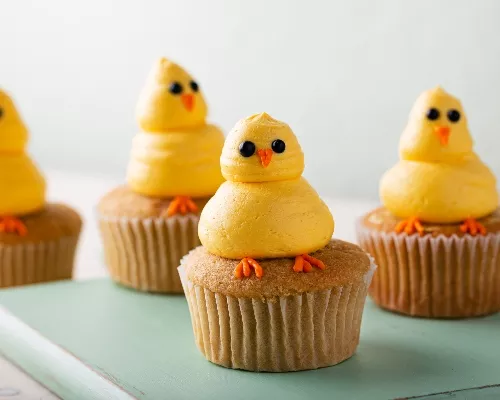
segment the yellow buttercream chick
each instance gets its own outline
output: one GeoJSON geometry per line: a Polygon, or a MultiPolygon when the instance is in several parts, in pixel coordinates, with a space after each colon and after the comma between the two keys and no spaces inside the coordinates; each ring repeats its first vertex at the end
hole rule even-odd
{"type": "Polygon", "coordinates": [[[233,259],[242,259],[235,272],[236,277],[249,276],[252,268],[258,278],[262,276],[262,269],[255,259],[264,258],[295,257],[294,270],[308,272],[312,270],[312,264],[324,270],[323,263],[307,254],[325,246],[331,239],[334,228],[333,218],[327,206],[305,179],[301,177],[304,167],[304,156],[296,137],[288,125],[264,113],[253,115],[238,122],[227,138],[221,156],[222,173],[227,180],[208,203],[201,214],[199,226],[199,238],[208,251],[216,255],[233,259]]]}
{"type": "Polygon", "coordinates": [[[45,181],[40,172],[26,153],[26,147],[28,140],[28,133],[10,97],[0,89],[0,232],[10,232],[25,235],[27,231],[23,223],[17,217],[25,215],[42,209],[45,204],[45,181]]]}
{"type": "Polygon", "coordinates": [[[137,118],[142,131],[134,137],[130,162],[128,168],[127,179],[130,186],[137,193],[153,197],[175,197],[168,210],[168,215],[197,211],[196,206],[191,198],[211,196],[223,181],[219,164],[219,159],[224,141],[224,137],[220,129],[213,125],[206,123],[207,107],[199,86],[193,78],[181,67],[162,57],[154,66],[139,99],[137,110],[137,118]]]}
{"type": "Polygon", "coordinates": [[[400,161],[382,177],[380,188],[381,199],[386,208],[395,215],[404,219],[397,227],[397,231],[411,233],[415,231],[424,234],[422,222],[437,223],[452,223],[463,222],[461,230],[472,234],[485,233],[484,227],[475,220],[491,214],[498,207],[498,196],[495,177],[490,170],[473,151],[473,141],[468,129],[467,120],[460,101],[446,92],[442,88],[438,87],[423,93],[417,100],[411,112],[408,124],[401,137],[400,144],[400,161]]]}

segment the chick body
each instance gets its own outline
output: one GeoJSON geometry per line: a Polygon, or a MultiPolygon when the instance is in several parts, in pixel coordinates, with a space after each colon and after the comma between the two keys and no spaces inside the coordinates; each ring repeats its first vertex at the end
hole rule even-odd
{"type": "Polygon", "coordinates": [[[46,185],[43,176],[25,151],[28,139],[28,133],[17,111],[13,102],[7,94],[0,90],[0,216],[20,216],[34,212],[44,207],[46,185]]]}
{"type": "Polygon", "coordinates": [[[162,134],[148,133],[137,134],[133,141],[132,154],[128,171],[128,180],[133,190],[147,196],[158,197],[184,196],[201,197],[213,195],[223,181],[219,164],[220,153],[224,142],[224,138],[220,130],[214,125],[207,124],[194,131],[190,130],[170,132],[162,134]]]}
{"type": "Polygon", "coordinates": [[[423,93],[417,101],[410,115],[409,123],[401,138],[400,145],[401,160],[382,177],[380,188],[380,194],[383,204],[395,215],[401,218],[416,217],[425,222],[438,223],[451,223],[463,221],[467,218],[481,218],[493,212],[498,207],[498,196],[495,177],[490,170],[473,151],[473,143],[467,125],[467,121],[460,102],[440,88],[436,88],[423,93]],[[438,110],[439,117],[429,120],[428,115],[431,109],[438,110]],[[454,111],[458,112],[460,116],[458,121],[451,121],[448,115],[454,111]],[[444,143],[436,132],[442,132],[443,127],[448,136],[444,143]]]}
{"type": "Polygon", "coordinates": [[[137,117],[142,131],[134,138],[127,176],[127,180],[131,188],[138,193],[155,197],[167,197],[178,196],[201,197],[212,195],[223,181],[218,162],[225,137],[217,126],[206,123],[207,107],[198,86],[188,73],[179,66],[165,59],[160,59],[155,65],[141,94],[137,109],[137,117]]]}
{"type": "Polygon", "coordinates": [[[320,198],[317,193],[301,175],[304,167],[304,158],[296,137],[287,125],[263,113],[246,118],[239,122],[229,135],[226,141],[221,158],[222,169],[224,176],[228,181],[223,184],[205,207],[200,217],[199,234],[201,242],[211,253],[224,257],[237,259],[245,257],[264,258],[290,257],[315,251],[325,246],[332,237],[334,226],[333,218],[327,206],[320,198]],[[281,139],[287,145],[283,153],[273,153],[271,163],[264,168],[257,152],[271,147],[274,140],[281,139]],[[256,146],[256,153],[244,158],[238,151],[241,144],[250,141],[256,146]]]}

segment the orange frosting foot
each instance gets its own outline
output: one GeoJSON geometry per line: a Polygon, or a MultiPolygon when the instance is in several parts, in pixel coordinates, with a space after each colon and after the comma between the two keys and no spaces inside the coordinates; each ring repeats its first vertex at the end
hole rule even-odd
{"type": "Polygon", "coordinates": [[[16,233],[20,236],[25,236],[28,232],[28,231],[24,223],[20,219],[13,217],[0,217],[0,232],[5,233],[16,233]]]}
{"type": "Polygon", "coordinates": [[[416,217],[411,217],[398,223],[395,229],[396,232],[399,233],[405,232],[409,235],[413,234],[418,231],[418,234],[422,236],[424,233],[424,228],[421,223],[420,220],[416,217]]]}
{"type": "Polygon", "coordinates": [[[259,263],[253,259],[248,257],[244,257],[240,262],[235,269],[234,274],[237,279],[242,279],[244,275],[244,277],[250,277],[252,268],[254,269],[256,277],[260,279],[263,275],[263,270],[259,263]]]}
{"type": "Polygon", "coordinates": [[[483,225],[473,218],[467,218],[460,226],[460,231],[464,233],[469,233],[473,236],[477,235],[478,233],[481,235],[486,235],[487,231],[485,227],[483,225]]]}
{"type": "Polygon", "coordinates": [[[166,216],[170,217],[176,214],[180,214],[184,215],[188,213],[198,213],[198,207],[190,197],[186,196],[176,196],[170,204],[166,212],[166,216]]]}
{"type": "Polygon", "coordinates": [[[307,254],[303,254],[295,257],[295,262],[293,268],[294,272],[311,272],[313,269],[313,265],[320,269],[323,270],[326,268],[324,263],[320,260],[313,257],[307,254]]]}

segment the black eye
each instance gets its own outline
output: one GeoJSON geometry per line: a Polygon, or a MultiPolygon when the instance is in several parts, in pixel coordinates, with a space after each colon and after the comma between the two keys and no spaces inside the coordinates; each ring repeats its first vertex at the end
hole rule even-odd
{"type": "Polygon", "coordinates": [[[3,115],[3,110],[0,106],[0,119],[3,115]]]}
{"type": "Polygon", "coordinates": [[[427,118],[430,120],[436,120],[439,118],[440,114],[440,112],[435,108],[430,108],[427,112],[427,118]]]}
{"type": "Polygon", "coordinates": [[[178,82],[172,82],[169,88],[169,92],[175,95],[182,93],[183,89],[182,85],[178,82]]]}
{"type": "Polygon", "coordinates": [[[193,92],[198,92],[199,88],[199,86],[195,81],[191,81],[190,84],[190,86],[193,92]]]}
{"type": "Polygon", "coordinates": [[[272,150],[276,153],[282,153],[284,152],[286,147],[285,142],[279,139],[272,141],[272,150]]]}
{"type": "Polygon", "coordinates": [[[254,143],[250,141],[245,141],[240,144],[239,147],[240,154],[244,157],[249,157],[253,155],[255,153],[256,147],[254,143]]]}
{"type": "Polygon", "coordinates": [[[452,109],[448,111],[447,115],[449,120],[453,123],[455,123],[459,121],[461,115],[460,115],[459,111],[455,110],[456,109],[452,109]]]}

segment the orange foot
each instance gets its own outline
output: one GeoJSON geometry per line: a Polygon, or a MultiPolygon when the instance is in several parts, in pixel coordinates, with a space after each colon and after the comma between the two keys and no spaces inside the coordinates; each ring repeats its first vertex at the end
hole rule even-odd
{"type": "Polygon", "coordinates": [[[420,221],[417,217],[411,217],[398,223],[395,229],[396,232],[399,233],[405,232],[409,235],[414,234],[416,231],[421,237],[424,233],[424,229],[420,221]]]}
{"type": "Polygon", "coordinates": [[[13,217],[0,217],[0,232],[5,233],[16,233],[20,236],[25,236],[28,232],[28,231],[24,223],[20,219],[13,217]]]}
{"type": "Polygon", "coordinates": [[[251,273],[251,268],[253,268],[255,272],[256,277],[260,279],[263,275],[263,270],[259,263],[253,259],[249,257],[244,257],[240,262],[235,269],[234,274],[237,279],[242,279],[244,275],[246,277],[250,277],[251,273]]]}
{"type": "Polygon", "coordinates": [[[310,272],[313,270],[313,266],[315,266],[322,270],[325,270],[325,265],[322,261],[311,256],[307,254],[304,254],[296,256],[295,261],[293,268],[294,272],[310,272]]]}
{"type": "Polygon", "coordinates": [[[198,212],[198,207],[190,197],[186,196],[176,196],[172,201],[169,206],[166,212],[167,216],[170,217],[174,215],[179,213],[183,215],[189,213],[187,212],[194,213],[198,212]]]}
{"type": "Polygon", "coordinates": [[[483,225],[473,218],[467,218],[460,226],[460,231],[464,233],[470,233],[473,237],[477,234],[486,235],[487,231],[485,227],[483,225]]]}

